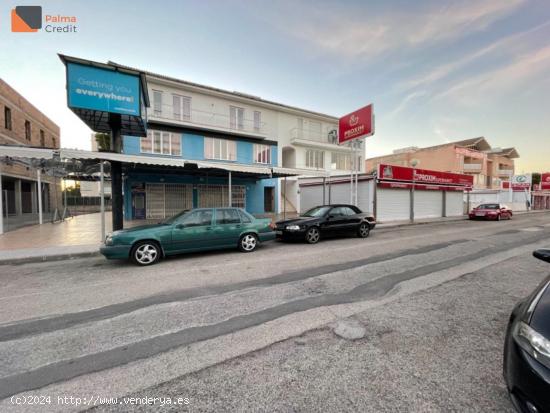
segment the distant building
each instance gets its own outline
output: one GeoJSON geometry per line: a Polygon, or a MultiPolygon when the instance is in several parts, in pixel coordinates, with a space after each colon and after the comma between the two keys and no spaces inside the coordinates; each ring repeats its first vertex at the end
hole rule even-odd
{"type": "Polygon", "coordinates": [[[500,189],[502,181],[509,181],[515,170],[514,159],[519,158],[518,152],[513,148],[492,148],[484,137],[478,137],[425,148],[412,147],[395,150],[392,154],[366,159],[365,163],[367,172],[376,170],[378,164],[387,164],[458,173],[470,174],[474,175],[474,187],[481,189],[500,189]]]}
{"type": "MultiPolygon", "coordinates": [[[[28,146],[38,148],[51,148],[58,149],[60,144],[60,128],[22,96],[4,81],[0,78],[0,144],[5,145],[28,146]]],[[[4,223],[5,230],[24,225],[38,222],[38,200],[37,169],[28,161],[0,157],[0,167],[2,190],[2,198],[5,202],[3,207],[4,223]]],[[[53,210],[56,202],[60,202],[60,185],[58,181],[57,191],[53,191],[54,179],[43,174],[42,200],[43,212],[49,212],[53,210]]]]}

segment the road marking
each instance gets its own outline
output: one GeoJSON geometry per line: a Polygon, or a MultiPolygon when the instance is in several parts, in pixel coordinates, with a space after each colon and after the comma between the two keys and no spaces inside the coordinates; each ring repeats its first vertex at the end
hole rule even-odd
{"type": "Polygon", "coordinates": [[[520,231],[531,232],[535,232],[544,230],[542,229],[544,228],[536,227],[530,227],[526,228],[520,229],[520,231]]]}

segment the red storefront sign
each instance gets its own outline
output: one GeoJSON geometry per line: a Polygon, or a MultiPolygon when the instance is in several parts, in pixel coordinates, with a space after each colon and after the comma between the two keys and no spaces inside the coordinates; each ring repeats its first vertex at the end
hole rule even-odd
{"type": "MultiPolygon", "coordinates": [[[[531,187],[531,183],[513,183],[512,186],[512,191],[522,191],[529,190],[531,187]]],[[[506,190],[510,189],[510,182],[508,181],[502,181],[502,189],[506,190]]]]}
{"type": "Polygon", "coordinates": [[[541,174],[541,189],[544,190],[550,190],[550,172],[546,172],[541,174]]]}
{"type": "Polygon", "coordinates": [[[374,133],[374,122],[373,105],[371,104],[342,117],[339,120],[339,126],[338,143],[341,144],[351,140],[373,135],[374,133]]]}
{"type": "Polygon", "coordinates": [[[378,179],[384,181],[399,181],[417,184],[440,185],[451,185],[465,187],[469,187],[473,186],[473,176],[469,175],[444,172],[405,167],[384,164],[380,164],[378,170],[378,179]]]}
{"type": "Polygon", "coordinates": [[[414,187],[415,190],[425,190],[448,191],[461,191],[472,189],[469,187],[462,186],[440,185],[430,185],[407,183],[383,181],[378,183],[378,186],[383,188],[404,189],[409,189],[414,187]]]}

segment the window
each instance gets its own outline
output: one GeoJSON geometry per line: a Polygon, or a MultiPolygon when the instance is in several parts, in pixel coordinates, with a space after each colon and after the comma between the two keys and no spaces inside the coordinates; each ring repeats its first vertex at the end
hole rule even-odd
{"type": "Polygon", "coordinates": [[[11,109],[5,105],[4,112],[5,129],[10,130],[12,130],[12,124],[11,113],[11,109]]]}
{"type": "Polygon", "coordinates": [[[190,227],[205,226],[211,225],[212,222],[213,212],[210,208],[205,210],[200,210],[194,211],[184,215],[178,222],[186,227],[190,227]]]}
{"type": "Polygon", "coordinates": [[[30,121],[26,120],[24,125],[25,129],[25,136],[26,140],[30,141],[31,139],[31,126],[30,121]]]}
{"type": "Polygon", "coordinates": [[[231,106],[230,107],[230,128],[232,129],[236,129],[243,130],[244,128],[244,109],[239,107],[231,106]]]}
{"type": "Polygon", "coordinates": [[[322,134],[321,133],[322,127],[321,122],[313,121],[309,121],[309,129],[311,138],[316,139],[320,139],[322,134]]]}
{"type": "Polygon", "coordinates": [[[307,150],[306,153],[306,167],[315,168],[324,168],[324,151],[318,150],[307,150]]]}
{"type": "Polygon", "coordinates": [[[253,218],[251,215],[244,211],[239,209],[239,215],[240,213],[242,223],[251,223],[253,219],[253,218]]]}
{"type": "Polygon", "coordinates": [[[44,147],[45,145],[45,135],[43,130],[41,128],[40,131],[40,146],[44,147]]]}
{"type": "Polygon", "coordinates": [[[154,90],[153,91],[153,105],[154,115],[160,117],[162,116],[162,98],[163,94],[162,91],[154,90]]]}
{"type": "Polygon", "coordinates": [[[350,154],[342,153],[332,153],[331,156],[331,169],[336,170],[350,170],[351,168],[351,156],[350,154]]]}
{"type": "Polygon", "coordinates": [[[205,158],[210,159],[223,160],[236,161],[236,142],[224,139],[212,138],[205,137],[204,149],[205,158]]]}
{"type": "Polygon", "coordinates": [[[162,131],[148,130],[148,133],[146,137],[141,137],[140,144],[140,153],[148,153],[168,155],[173,155],[177,156],[181,155],[181,139],[179,134],[162,131]]]}
{"type": "Polygon", "coordinates": [[[254,151],[254,162],[258,163],[269,164],[271,163],[271,148],[269,145],[255,144],[254,145],[253,149],[254,151]]]}
{"type": "Polygon", "coordinates": [[[184,120],[189,121],[191,118],[191,99],[190,97],[174,94],[172,95],[173,101],[173,118],[177,120],[184,120]]]}
{"type": "Polygon", "coordinates": [[[216,215],[216,223],[221,225],[224,224],[240,224],[241,222],[240,216],[238,210],[234,209],[218,209],[216,215]]]}
{"type": "Polygon", "coordinates": [[[261,128],[261,112],[259,111],[254,111],[254,131],[256,132],[260,132],[261,128]]]}
{"type": "Polygon", "coordinates": [[[52,137],[52,146],[53,148],[57,148],[56,142],[56,138],[54,137],[52,137]]]}

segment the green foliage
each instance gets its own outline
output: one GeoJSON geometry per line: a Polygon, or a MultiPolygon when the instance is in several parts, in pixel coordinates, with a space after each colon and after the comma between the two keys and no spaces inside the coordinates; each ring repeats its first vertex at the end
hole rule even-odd
{"type": "Polygon", "coordinates": [[[95,139],[98,145],[98,150],[101,151],[109,151],[110,149],[110,145],[111,139],[110,134],[104,133],[96,133],[95,135],[95,139]]]}

